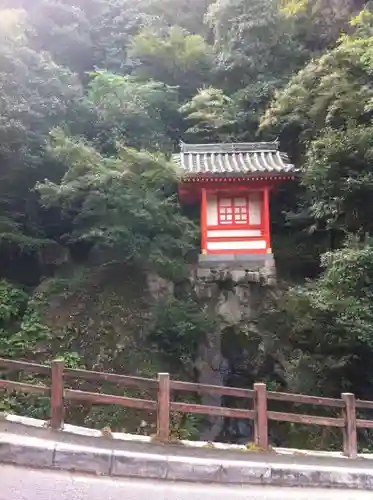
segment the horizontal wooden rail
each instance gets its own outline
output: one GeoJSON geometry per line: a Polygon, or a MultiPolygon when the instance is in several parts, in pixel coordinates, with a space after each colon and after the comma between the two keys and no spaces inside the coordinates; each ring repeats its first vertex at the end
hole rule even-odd
{"type": "Polygon", "coordinates": [[[369,420],[357,419],[356,424],[357,428],[364,429],[373,429],[373,421],[369,420]]]}
{"type": "Polygon", "coordinates": [[[329,398],[323,397],[310,396],[298,394],[285,393],[279,392],[268,392],[268,400],[273,400],[303,404],[307,404],[316,406],[320,406],[340,408],[344,408],[344,402],[340,399],[329,398]]]}
{"type": "Polygon", "coordinates": [[[171,390],[189,392],[204,393],[215,394],[225,396],[229,396],[241,398],[254,398],[255,394],[254,390],[221,386],[203,384],[183,382],[179,381],[171,381],[170,384],[171,390]]]}
{"type": "Polygon", "coordinates": [[[101,394],[88,392],[84,391],[65,389],[64,392],[64,398],[70,400],[81,401],[85,401],[90,402],[96,404],[106,404],[122,406],[128,408],[140,409],[153,410],[157,410],[157,403],[154,401],[127,397],[115,395],[101,394]]]}
{"type": "Polygon", "coordinates": [[[338,427],[343,428],[345,424],[343,418],[337,418],[305,415],[290,413],[285,413],[272,411],[268,411],[268,418],[269,420],[286,422],[303,424],[308,425],[329,426],[334,427],[338,427]]]}
{"type": "Polygon", "coordinates": [[[360,409],[373,410],[373,401],[356,400],[356,408],[360,409]]]}
{"type": "Polygon", "coordinates": [[[87,381],[104,382],[109,382],[126,387],[139,387],[151,389],[155,389],[159,386],[157,380],[153,379],[138,377],[128,376],[105,372],[91,371],[79,369],[65,369],[64,374],[64,378],[69,378],[82,379],[87,381]]]}
{"type": "Polygon", "coordinates": [[[190,413],[231,418],[250,419],[254,420],[257,413],[253,410],[237,409],[204,405],[174,402],[169,405],[172,412],[173,411],[184,413],[190,413]]]}
{"type": "Polygon", "coordinates": [[[6,368],[10,371],[24,371],[38,374],[43,375],[50,375],[51,371],[51,367],[39,364],[20,361],[4,359],[5,358],[0,358],[0,372],[2,371],[1,368],[6,368]]]}
{"type": "Polygon", "coordinates": [[[13,381],[5,380],[0,379],[0,389],[6,390],[10,392],[16,392],[43,395],[43,394],[48,395],[50,392],[50,388],[45,385],[35,385],[26,383],[22,383],[13,381]]]}
{"type": "Polygon", "coordinates": [[[0,372],[7,376],[13,372],[23,371],[50,377],[50,385],[0,379],[0,391],[17,392],[50,397],[50,424],[52,428],[59,429],[63,426],[66,400],[94,404],[115,405],[132,409],[153,411],[157,412],[157,434],[159,439],[165,442],[169,440],[170,426],[170,412],[189,413],[219,417],[252,420],[254,424],[255,442],[262,448],[268,448],[268,423],[273,421],[326,427],[339,428],[343,431],[343,446],[345,455],[352,458],[357,457],[357,429],[373,429],[373,420],[357,419],[356,410],[373,410],[373,401],[356,400],[353,394],[342,394],[340,399],[269,391],[264,383],[255,383],[253,389],[238,388],[177,381],[172,381],[167,373],[158,374],[158,379],[153,379],[103,372],[65,368],[62,360],[52,361],[50,366],[0,358],[0,372]],[[108,382],[120,387],[140,388],[154,391],[154,400],[73,389],[66,387],[66,381],[73,379],[99,383],[108,382]],[[178,391],[185,392],[215,394],[223,396],[247,399],[251,408],[247,409],[204,405],[200,404],[172,401],[171,394],[178,391]],[[334,415],[338,409],[337,416],[325,416],[277,411],[273,411],[267,407],[273,401],[322,407],[332,410],[334,415]]]}

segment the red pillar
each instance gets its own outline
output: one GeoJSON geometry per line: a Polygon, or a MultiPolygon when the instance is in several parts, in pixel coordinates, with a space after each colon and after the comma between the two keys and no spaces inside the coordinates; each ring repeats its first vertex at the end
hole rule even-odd
{"type": "Polygon", "coordinates": [[[267,186],[264,190],[263,197],[263,208],[264,222],[263,220],[264,226],[264,234],[266,241],[266,248],[268,253],[271,253],[271,245],[270,224],[270,220],[269,199],[269,189],[267,186]]]}
{"type": "Polygon", "coordinates": [[[207,253],[207,195],[206,188],[202,188],[201,191],[201,251],[202,255],[207,253]]]}

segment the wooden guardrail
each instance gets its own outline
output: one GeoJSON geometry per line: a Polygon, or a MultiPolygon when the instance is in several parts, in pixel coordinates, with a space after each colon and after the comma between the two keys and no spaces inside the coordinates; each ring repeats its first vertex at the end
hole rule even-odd
{"type": "Polygon", "coordinates": [[[255,442],[260,448],[268,449],[268,423],[272,421],[340,428],[343,433],[343,445],[345,455],[351,458],[357,458],[357,429],[373,429],[373,420],[357,419],[356,409],[373,410],[373,401],[355,400],[354,394],[345,393],[338,399],[268,391],[265,383],[255,383],[253,389],[234,388],[170,380],[169,373],[160,373],[157,379],[153,379],[102,372],[65,368],[63,361],[57,360],[52,361],[50,366],[0,358],[0,374],[22,371],[51,377],[50,387],[44,384],[33,384],[0,379],[0,390],[46,396],[50,396],[50,426],[57,430],[63,427],[64,419],[65,401],[88,402],[92,404],[104,404],[117,405],[127,408],[157,411],[157,438],[165,442],[169,441],[170,427],[170,412],[192,413],[196,414],[243,419],[248,419],[254,422],[255,442]],[[110,382],[124,388],[130,387],[152,389],[158,394],[156,400],[151,400],[70,389],[65,386],[68,379],[79,379],[98,383],[110,382]],[[171,397],[174,392],[189,392],[217,394],[251,401],[252,409],[244,409],[210,406],[180,402],[173,402],[171,397]],[[272,401],[286,402],[337,409],[339,417],[331,417],[272,411],[268,407],[272,401]]]}

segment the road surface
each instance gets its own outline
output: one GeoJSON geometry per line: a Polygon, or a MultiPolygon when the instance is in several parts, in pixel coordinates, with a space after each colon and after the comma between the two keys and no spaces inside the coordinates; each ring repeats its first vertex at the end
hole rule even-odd
{"type": "Polygon", "coordinates": [[[278,500],[368,500],[373,498],[373,492],[368,492],[320,490],[255,487],[227,487],[204,485],[194,485],[182,483],[156,482],[146,482],[142,481],[92,477],[55,471],[32,470],[0,464],[0,500],[135,500],[278,500]]]}

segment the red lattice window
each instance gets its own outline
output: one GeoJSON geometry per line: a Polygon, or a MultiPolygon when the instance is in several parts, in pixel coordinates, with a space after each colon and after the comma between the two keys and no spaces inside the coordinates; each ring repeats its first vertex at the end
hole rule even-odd
{"type": "Polygon", "coordinates": [[[247,198],[220,198],[218,204],[218,214],[219,224],[225,225],[240,224],[248,224],[248,202],[247,198]]]}

